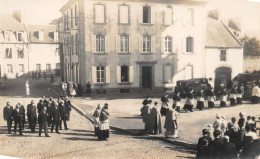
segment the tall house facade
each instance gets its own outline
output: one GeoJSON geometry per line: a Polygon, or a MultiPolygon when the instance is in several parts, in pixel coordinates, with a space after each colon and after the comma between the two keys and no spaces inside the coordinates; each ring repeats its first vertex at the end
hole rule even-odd
{"type": "Polygon", "coordinates": [[[65,66],[64,71],[67,80],[77,82],[85,85],[89,80],[92,85],[93,90],[105,89],[107,93],[134,92],[161,92],[174,86],[177,80],[205,77],[205,54],[206,18],[205,1],[137,1],[131,2],[111,0],[105,1],[71,0],[61,9],[63,16],[65,29],[63,39],[64,45],[63,49],[65,66]]]}
{"type": "Polygon", "coordinates": [[[19,20],[8,14],[0,14],[0,78],[4,77],[5,76],[8,78],[15,78],[16,76],[20,76],[28,72],[29,69],[28,64],[28,58],[29,50],[28,37],[27,33],[26,28],[19,20]]]}
{"type": "Polygon", "coordinates": [[[27,27],[30,40],[30,48],[29,65],[30,71],[34,71],[41,72],[41,74],[44,70],[47,74],[53,74],[60,75],[60,58],[59,41],[59,37],[56,26],[54,25],[28,25],[27,27]]]}

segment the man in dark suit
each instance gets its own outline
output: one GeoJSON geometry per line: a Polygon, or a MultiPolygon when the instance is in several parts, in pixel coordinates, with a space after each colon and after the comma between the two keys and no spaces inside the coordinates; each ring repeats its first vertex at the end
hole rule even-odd
{"type": "Polygon", "coordinates": [[[63,120],[65,130],[68,130],[67,126],[67,122],[66,121],[68,120],[68,116],[69,110],[65,107],[64,102],[65,101],[60,101],[59,107],[61,119],[60,122],[60,130],[62,130],[62,122],[63,120]]]}
{"type": "Polygon", "coordinates": [[[215,138],[212,143],[210,147],[210,149],[212,156],[214,156],[216,158],[221,158],[223,145],[224,145],[224,141],[222,137],[221,138],[221,134],[220,130],[215,130],[213,134],[214,138],[215,138]]]}
{"type": "Polygon", "coordinates": [[[43,110],[44,104],[43,100],[41,99],[37,105],[38,114],[43,110]]]}
{"type": "Polygon", "coordinates": [[[39,137],[41,137],[42,129],[43,128],[44,128],[45,136],[46,137],[50,137],[48,134],[48,120],[47,111],[47,107],[43,107],[43,109],[39,114],[39,121],[38,119],[39,127],[39,137]]]}
{"type": "Polygon", "coordinates": [[[8,132],[10,135],[11,131],[11,128],[13,120],[13,115],[12,117],[13,109],[13,108],[10,104],[10,102],[7,102],[7,106],[5,107],[4,108],[3,112],[4,120],[7,121],[8,132]]]}
{"type": "Polygon", "coordinates": [[[203,137],[199,138],[197,146],[198,153],[204,146],[204,144],[203,143],[205,142],[202,142],[205,138],[208,142],[208,145],[211,145],[212,141],[212,138],[208,135],[210,135],[209,131],[207,129],[203,129],[202,131],[203,137]]]}
{"type": "Polygon", "coordinates": [[[30,105],[29,103],[27,106],[27,115],[29,123],[29,126],[31,130],[31,132],[35,132],[35,129],[37,121],[36,106],[34,103],[34,100],[32,100],[30,105]]]}
{"type": "Polygon", "coordinates": [[[237,150],[235,144],[229,142],[229,136],[224,136],[223,140],[224,142],[223,148],[222,151],[222,157],[226,159],[226,158],[229,159],[236,159],[237,157],[237,150]]]}
{"type": "Polygon", "coordinates": [[[25,120],[25,110],[24,106],[19,103],[16,105],[18,105],[20,112],[21,118],[21,122],[22,130],[24,130],[25,120]]]}
{"type": "Polygon", "coordinates": [[[69,121],[70,117],[70,113],[72,105],[71,102],[68,97],[65,97],[64,102],[65,107],[68,112],[68,116],[67,121],[69,121]]]}
{"type": "Polygon", "coordinates": [[[56,102],[54,102],[54,104],[51,108],[51,118],[52,122],[51,131],[52,133],[55,125],[56,134],[57,133],[59,133],[58,128],[60,121],[60,112],[58,107],[58,103],[56,102]]]}
{"type": "Polygon", "coordinates": [[[15,109],[13,111],[13,118],[15,123],[14,128],[14,132],[16,135],[17,123],[19,127],[19,135],[23,135],[22,132],[22,124],[23,112],[21,108],[21,105],[17,104],[15,109]]]}

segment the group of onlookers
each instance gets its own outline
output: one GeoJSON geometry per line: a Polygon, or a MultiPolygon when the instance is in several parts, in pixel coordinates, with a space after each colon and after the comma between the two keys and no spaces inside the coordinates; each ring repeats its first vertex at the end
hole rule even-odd
{"type": "Polygon", "coordinates": [[[41,73],[41,70],[38,71],[37,69],[36,71],[32,71],[31,74],[31,78],[34,79],[40,79],[41,77],[42,74],[45,80],[47,76],[46,71],[43,71],[43,73],[41,73]]]}
{"type": "MultiPolygon", "coordinates": [[[[43,96],[36,105],[34,100],[32,100],[30,104],[27,105],[27,113],[26,111],[27,118],[29,125],[29,129],[31,129],[31,132],[34,133],[38,120],[39,128],[39,136],[41,136],[42,128],[44,128],[46,138],[47,137],[49,137],[48,132],[48,127],[52,126],[51,127],[51,131],[52,133],[55,126],[56,133],[59,133],[58,128],[62,131],[62,122],[64,123],[64,127],[66,131],[68,129],[67,124],[68,119],[69,121],[71,108],[71,103],[67,96],[62,99],[59,98],[58,101],[54,101],[52,97],[51,96],[48,100],[43,96]]],[[[25,107],[20,103],[18,103],[14,109],[11,105],[10,102],[7,102],[7,106],[5,106],[3,112],[4,116],[4,120],[7,121],[8,132],[10,135],[13,121],[14,121],[14,132],[16,135],[17,126],[18,124],[19,128],[19,135],[23,135],[22,130],[23,132],[26,119],[25,121],[25,107]]]]}
{"type": "Polygon", "coordinates": [[[76,83],[70,82],[64,82],[66,81],[62,82],[61,81],[60,85],[63,92],[63,96],[66,96],[73,97],[77,94],[76,92],[77,88],[75,84],[76,83]]]}
{"type": "Polygon", "coordinates": [[[166,129],[165,131],[165,135],[168,139],[169,136],[173,136],[173,138],[178,138],[178,133],[177,128],[178,130],[177,120],[178,112],[174,110],[176,109],[170,108],[168,108],[168,102],[167,94],[165,94],[161,99],[161,109],[158,105],[158,102],[154,102],[154,104],[153,104],[151,99],[148,95],[146,98],[143,102],[143,106],[141,109],[141,116],[143,117],[143,121],[145,125],[145,133],[151,134],[155,134],[162,133],[162,121],[161,117],[162,115],[165,116],[165,120],[164,127],[166,129]]]}
{"type": "Polygon", "coordinates": [[[211,159],[212,158],[234,159],[238,158],[253,159],[256,157],[260,157],[260,140],[257,138],[255,117],[249,116],[245,120],[245,114],[241,111],[239,115],[240,117],[238,122],[235,117],[231,117],[231,122],[227,122],[224,116],[217,114],[215,122],[213,124],[209,124],[206,128],[202,130],[203,137],[199,138],[197,148],[197,158],[211,159]]]}
{"type": "Polygon", "coordinates": [[[93,115],[94,121],[94,125],[95,135],[99,137],[97,138],[100,140],[105,140],[109,138],[109,114],[110,116],[108,109],[108,105],[109,104],[105,103],[103,108],[101,109],[100,105],[99,103],[93,115]]]}

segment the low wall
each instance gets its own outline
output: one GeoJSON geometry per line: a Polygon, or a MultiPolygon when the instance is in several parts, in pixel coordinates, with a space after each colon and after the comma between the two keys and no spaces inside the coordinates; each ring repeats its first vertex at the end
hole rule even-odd
{"type": "Polygon", "coordinates": [[[251,72],[255,70],[260,70],[260,58],[259,56],[257,57],[244,57],[244,62],[243,60],[244,64],[244,67],[243,72],[249,71],[251,72]]]}

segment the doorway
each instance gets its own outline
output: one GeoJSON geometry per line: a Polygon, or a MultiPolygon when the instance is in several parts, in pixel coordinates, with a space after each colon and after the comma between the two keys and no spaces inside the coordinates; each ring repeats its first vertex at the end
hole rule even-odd
{"type": "Polygon", "coordinates": [[[153,82],[152,77],[152,66],[142,66],[142,88],[147,89],[152,89],[152,80],[153,82]]]}

